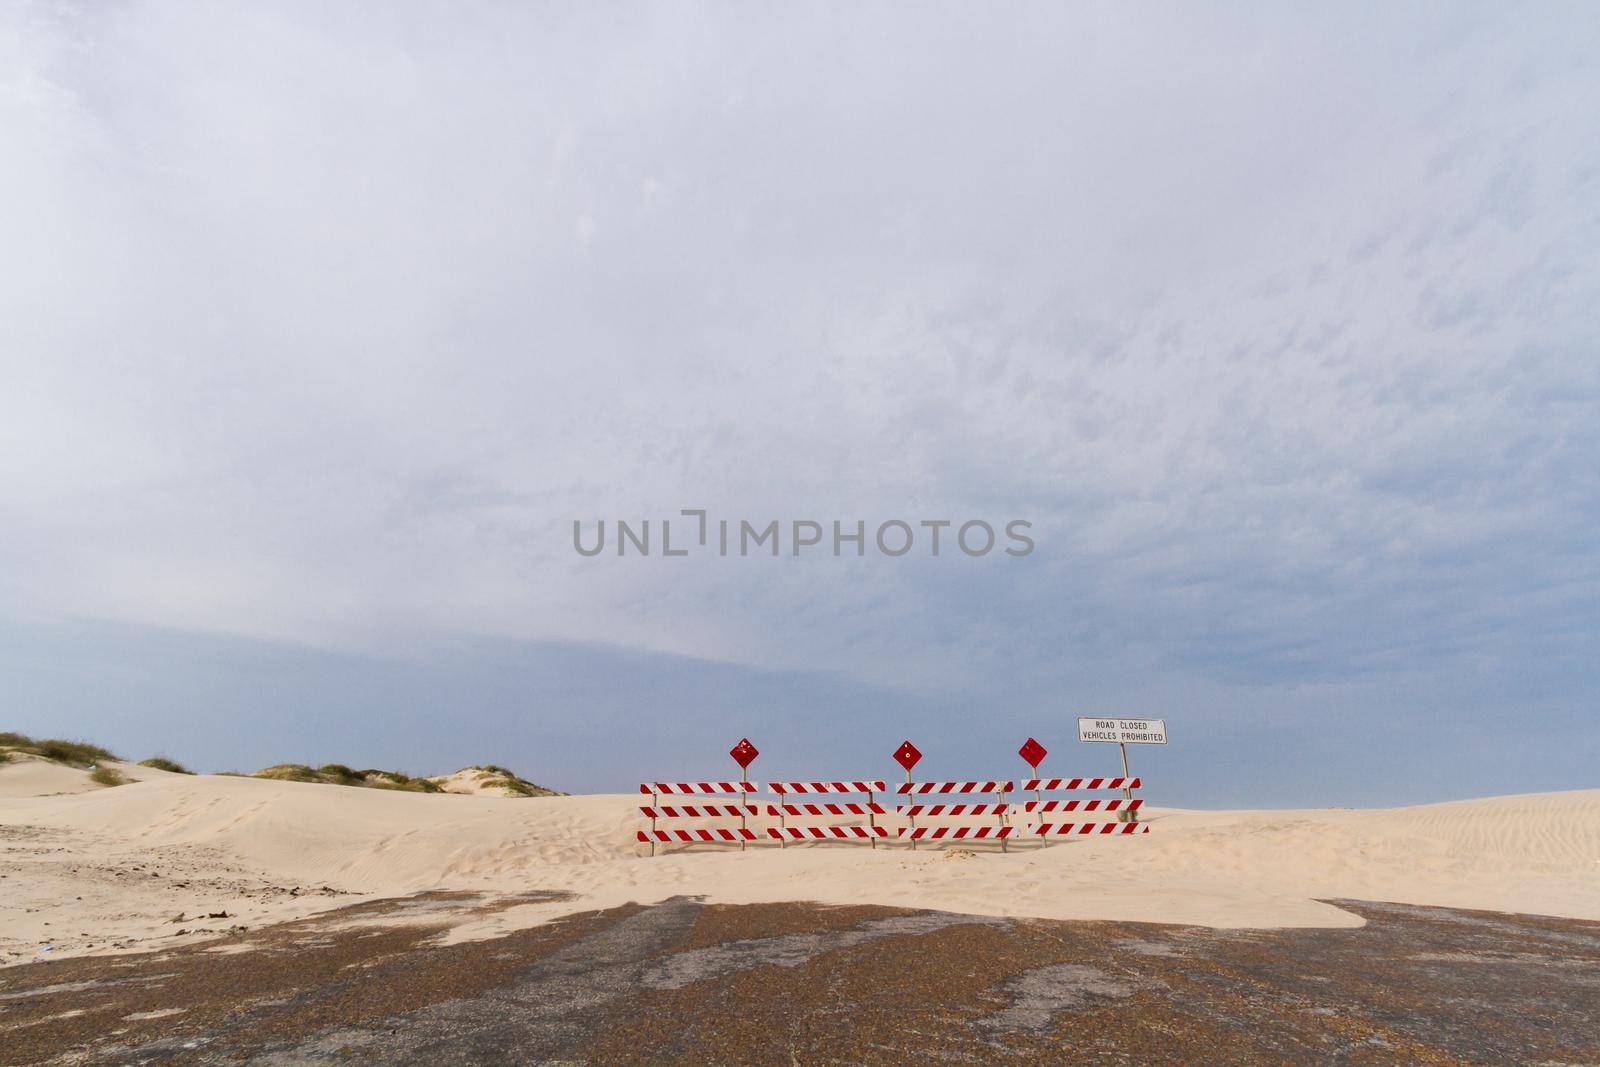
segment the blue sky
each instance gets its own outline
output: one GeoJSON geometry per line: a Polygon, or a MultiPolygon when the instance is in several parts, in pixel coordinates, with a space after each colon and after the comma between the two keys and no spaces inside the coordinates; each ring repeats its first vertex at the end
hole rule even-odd
{"type": "Polygon", "coordinates": [[[1143,753],[1154,798],[1195,805],[1370,803],[1593,785],[1600,745],[1600,256],[1600,21],[1583,5],[1287,8],[1013,5],[1003,18],[967,6],[659,7],[382,6],[22,3],[0,14],[0,698],[5,726],[167,754],[212,769],[325,759],[434,772],[489,759],[565,789],[625,788],[641,776],[712,775],[745,733],[762,747],[761,775],[889,774],[891,748],[908,735],[928,753],[929,776],[1012,774],[1020,740],[1038,735],[1060,773],[1111,769],[1116,751],[1070,741],[1076,714],[1165,716],[1174,744],[1143,753]],[[1030,519],[1037,548],[1029,557],[581,558],[571,548],[572,521],[660,519],[697,506],[736,520],[1030,519]]]}

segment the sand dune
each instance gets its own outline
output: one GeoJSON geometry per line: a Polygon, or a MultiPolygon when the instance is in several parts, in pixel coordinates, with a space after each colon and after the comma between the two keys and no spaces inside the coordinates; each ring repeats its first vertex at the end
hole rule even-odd
{"type": "Polygon", "coordinates": [[[45,943],[57,954],[151,947],[176,934],[276,921],[364,899],[434,889],[513,893],[543,888],[570,891],[569,902],[521,906],[461,923],[448,937],[476,937],[569,912],[689,894],[729,903],[810,900],[836,904],[875,903],[998,915],[1177,922],[1220,927],[1359,926],[1359,918],[1319,899],[1354,898],[1600,919],[1600,791],[1504,797],[1400,809],[1209,812],[1147,809],[1150,835],[1012,846],[1010,854],[835,845],[680,852],[648,859],[634,842],[637,796],[602,795],[525,799],[432,795],[122,768],[142,781],[112,789],[72,791],[83,772],[0,765],[0,862],[5,908],[0,923],[0,960],[34,959],[45,943]],[[178,914],[227,913],[227,920],[170,922],[178,914]]]}
{"type": "Polygon", "coordinates": [[[28,755],[14,755],[9,762],[0,765],[0,798],[30,797],[57,794],[90,792],[106,787],[92,781],[87,772],[52,761],[28,755]]]}

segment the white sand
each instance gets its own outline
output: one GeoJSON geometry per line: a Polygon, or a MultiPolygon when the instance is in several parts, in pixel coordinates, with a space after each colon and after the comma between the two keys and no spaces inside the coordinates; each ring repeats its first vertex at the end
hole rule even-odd
{"type": "Polygon", "coordinates": [[[80,772],[0,764],[0,963],[35,959],[46,942],[54,955],[167,946],[181,929],[216,932],[236,923],[255,926],[368,899],[442,888],[504,894],[553,888],[577,895],[559,904],[521,905],[485,918],[463,912],[446,938],[483,937],[562,914],[684,894],[730,903],[807,900],[839,904],[867,903],[1042,918],[1139,920],[1225,927],[1356,926],[1360,918],[1318,899],[1354,898],[1600,919],[1600,790],[1493,798],[1402,809],[1211,812],[1146,809],[1151,834],[1070,841],[1047,848],[1031,843],[971,854],[834,844],[730,850],[710,847],[648,859],[635,841],[638,796],[610,795],[528,799],[437,795],[215,776],[183,776],[123,766],[143,782],[73,793],[80,772]],[[228,911],[227,920],[192,920],[213,911],[228,911]]]}
{"type": "MultiPolygon", "coordinates": [[[[26,754],[15,754],[7,763],[0,763],[0,799],[16,797],[28,797],[67,793],[81,793],[106,788],[90,780],[89,773],[26,754]]],[[[115,764],[120,769],[125,765],[115,764]]]]}

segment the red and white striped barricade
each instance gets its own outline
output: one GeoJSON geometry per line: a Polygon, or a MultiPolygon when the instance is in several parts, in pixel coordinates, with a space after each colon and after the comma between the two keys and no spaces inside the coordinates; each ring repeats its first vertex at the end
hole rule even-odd
{"type": "Polygon", "coordinates": [[[638,842],[649,843],[654,856],[656,844],[737,843],[742,849],[746,843],[757,840],[757,833],[748,826],[749,819],[760,814],[759,806],[751,803],[749,794],[759,791],[759,783],[743,781],[724,782],[651,782],[640,784],[639,792],[650,796],[650,804],[639,807],[642,815],[650,820],[650,829],[637,831],[638,842]],[[739,827],[660,828],[659,820],[723,820],[739,818],[739,827]],[[660,803],[663,796],[674,802],[667,804],[660,803]],[[676,802],[679,797],[687,798],[687,803],[676,802]]]}
{"type": "Polygon", "coordinates": [[[1023,792],[1035,792],[1035,800],[1013,805],[1013,823],[1020,816],[1025,823],[1020,829],[1029,836],[1054,837],[1148,833],[1148,825],[1137,822],[1137,813],[1143,805],[1142,799],[1132,797],[1132,791],[1143,786],[1138,777],[1069,778],[1032,779],[1022,782],[1023,792]],[[1043,799],[1043,793],[1058,791],[1123,791],[1124,797],[1104,799],[1043,799]],[[1114,813],[1120,821],[1074,821],[1069,816],[1078,813],[1114,813]]]}
{"type": "Polygon", "coordinates": [[[919,840],[999,840],[1003,851],[1013,831],[1006,821],[1011,806],[1006,801],[1006,795],[1016,787],[1013,781],[967,781],[963,782],[907,782],[897,786],[896,793],[912,798],[911,803],[897,807],[894,811],[906,820],[906,825],[898,829],[897,837],[910,840],[913,850],[919,840]],[[957,825],[916,825],[918,817],[938,820],[961,819],[970,821],[957,825]],[[969,796],[979,798],[979,802],[952,801],[948,798],[969,796]],[[981,798],[996,795],[997,801],[989,802],[981,798]]]}
{"type": "Polygon", "coordinates": [[[853,841],[866,840],[875,849],[877,839],[889,837],[889,829],[879,821],[879,816],[889,815],[891,811],[875,801],[875,794],[886,792],[885,781],[802,781],[798,782],[770,782],[768,788],[779,800],[766,808],[766,813],[778,820],[778,825],[766,827],[768,836],[779,841],[780,847],[789,841],[838,840],[853,841]],[[865,795],[865,802],[844,801],[831,798],[853,794],[865,795]]]}

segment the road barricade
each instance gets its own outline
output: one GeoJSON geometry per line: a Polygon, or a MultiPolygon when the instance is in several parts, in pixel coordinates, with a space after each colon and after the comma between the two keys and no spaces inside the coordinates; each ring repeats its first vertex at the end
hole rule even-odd
{"type": "Polygon", "coordinates": [[[911,803],[896,807],[895,813],[905,819],[906,824],[898,829],[897,836],[910,842],[913,849],[920,840],[999,840],[1003,851],[1014,830],[1006,821],[1011,806],[1005,800],[1007,794],[1015,789],[1015,782],[992,780],[956,782],[905,782],[896,787],[896,793],[913,799],[911,803]],[[946,796],[982,796],[996,795],[996,802],[944,802],[946,796]],[[951,819],[967,820],[961,824],[949,825],[951,819]],[[939,820],[939,825],[926,825],[927,820],[939,820]],[[928,797],[939,798],[935,803],[925,802],[928,797]],[[925,825],[916,825],[919,818],[924,819],[925,825]]]}
{"type": "Polygon", "coordinates": [[[1143,803],[1142,799],[1132,797],[1132,791],[1143,786],[1138,777],[1085,777],[1070,778],[1030,779],[1022,783],[1022,792],[1034,792],[1035,800],[1013,805],[1013,824],[1021,823],[1018,829],[1028,836],[1052,837],[1148,833],[1149,826],[1136,820],[1143,803]],[[1044,800],[1043,793],[1058,791],[1122,791],[1126,795],[1117,798],[1059,799],[1044,800]],[[1062,818],[1077,812],[1090,813],[1114,813],[1120,821],[1078,821],[1062,818]]]}
{"type": "Polygon", "coordinates": [[[747,781],[642,783],[638,790],[650,798],[638,811],[650,821],[649,828],[637,830],[637,841],[649,844],[653,856],[658,845],[736,844],[742,849],[754,842],[866,841],[874,848],[880,839],[904,840],[914,850],[919,842],[998,841],[1003,852],[1009,840],[1143,834],[1150,829],[1137,819],[1144,803],[1132,793],[1143,785],[1140,778],[1125,776],[940,782],[905,782],[892,787],[901,802],[892,808],[878,802],[877,795],[892,792],[885,781],[786,781],[767,784],[774,801],[752,802],[761,785],[747,781]],[[1046,799],[1048,792],[1123,792],[1121,797],[1046,799]],[[1012,792],[1035,795],[1033,800],[1009,801],[1012,792]],[[1117,822],[1079,816],[1113,815],[1117,822]]]}
{"type": "Polygon", "coordinates": [[[745,843],[757,840],[757,833],[748,826],[750,819],[760,814],[759,805],[750,803],[750,794],[759,790],[759,783],[743,781],[726,782],[654,782],[640,784],[639,792],[650,796],[650,804],[639,807],[641,814],[650,820],[650,829],[637,831],[637,841],[650,844],[652,856],[658,843],[738,843],[742,849],[745,843]],[[738,818],[738,827],[660,827],[660,821],[682,819],[723,821],[738,818]],[[689,803],[660,804],[661,796],[689,798],[689,803]],[[730,795],[740,802],[726,803],[730,795]]]}
{"type": "Polygon", "coordinates": [[[880,817],[890,814],[890,810],[875,801],[875,795],[886,791],[885,781],[803,781],[769,783],[769,789],[779,800],[764,809],[769,817],[777,819],[779,825],[766,827],[766,835],[783,845],[789,841],[840,840],[866,840],[874,848],[878,839],[890,836],[890,830],[880,822],[880,817]],[[854,794],[865,795],[865,802],[832,800],[792,800],[796,796],[820,795],[832,797],[854,794]]]}

